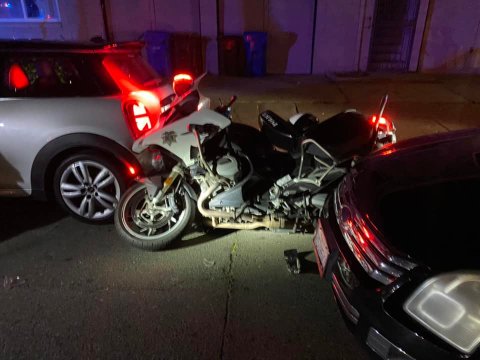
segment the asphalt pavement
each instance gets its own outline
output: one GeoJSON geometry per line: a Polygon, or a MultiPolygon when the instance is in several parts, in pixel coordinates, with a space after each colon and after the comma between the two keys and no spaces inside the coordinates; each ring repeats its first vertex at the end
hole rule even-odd
{"type": "MultiPolygon", "coordinates": [[[[213,231],[206,233],[194,230],[167,250],[153,253],[137,250],[119,240],[112,225],[93,226],[82,223],[64,215],[55,205],[23,199],[0,199],[0,359],[363,359],[368,357],[366,350],[347,329],[334,301],[329,285],[320,280],[312,252],[311,235],[292,235],[259,231],[213,231]],[[302,254],[303,274],[290,275],[283,259],[283,250],[297,248],[302,254]]],[[[269,77],[262,79],[242,79],[210,77],[202,90],[208,95],[225,99],[232,93],[240,96],[234,108],[234,120],[255,125],[258,113],[264,109],[273,109],[283,116],[289,116],[299,111],[311,111],[321,119],[347,108],[355,107],[366,112],[373,112],[385,90],[389,90],[391,102],[386,112],[396,121],[400,139],[424,134],[478,126],[480,111],[480,91],[475,77],[437,77],[432,75],[389,78],[359,78],[269,77]]]]}
{"type": "Polygon", "coordinates": [[[112,225],[96,226],[88,225],[67,217],[52,204],[10,199],[0,201],[1,226],[0,245],[0,303],[0,359],[314,359],[365,359],[362,347],[347,330],[332,297],[330,287],[319,279],[312,252],[311,235],[293,235],[254,231],[191,233],[166,251],[153,253],[137,250],[119,240],[112,225]],[[302,252],[304,273],[295,276],[289,273],[283,259],[283,250],[295,248],[302,252]]]}

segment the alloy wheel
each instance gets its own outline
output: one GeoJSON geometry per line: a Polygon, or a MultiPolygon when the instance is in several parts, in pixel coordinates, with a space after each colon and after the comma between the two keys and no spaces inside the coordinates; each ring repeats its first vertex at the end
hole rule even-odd
{"type": "Polygon", "coordinates": [[[101,220],[110,217],[114,211],[118,203],[121,193],[119,182],[111,170],[100,163],[90,160],[83,160],[74,162],[64,169],[60,179],[60,191],[63,201],[70,210],[79,216],[87,219],[96,220],[101,220]]]}
{"type": "MultiPolygon", "coordinates": [[[[137,192],[132,194],[123,204],[122,213],[126,215],[122,217],[123,225],[127,232],[141,239],[146,240],[159,236],[164,233],[174,230],[186,215],[184,200],[179,204],[176,203],[175,194],[171,193],[164,198],[161,204],[154,205],[147,201],[147,197],[145,189],[140,188],[137,192]]],[[[179,199],[183,199],[183,190],[176,195],[181,195],[179,199]]]]}

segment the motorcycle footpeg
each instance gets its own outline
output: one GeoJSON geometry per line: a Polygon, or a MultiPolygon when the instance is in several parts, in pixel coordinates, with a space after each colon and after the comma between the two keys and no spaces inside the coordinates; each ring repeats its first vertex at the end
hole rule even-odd
{"type": "Polygon", "coordinates": [[[295,274],[300,274],[301,270],[301,265],[297,250],[295,249],[284,250],[284,256],[285,260],[287,263],[287,268],[290,273],[295,274]]]}

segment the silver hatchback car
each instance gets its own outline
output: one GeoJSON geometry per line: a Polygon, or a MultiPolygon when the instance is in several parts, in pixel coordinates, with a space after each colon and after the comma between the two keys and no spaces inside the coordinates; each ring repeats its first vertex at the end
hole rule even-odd
{"type": "Polygon", "coordinates": [[[171,85],[164,79],[159,79],[157,75],[141,56],[142,43],[131,43],[102,45],[43,42],[0,41],[0,70],[2,74],[0,88],[0,196],[33,196],[40,199],[55,198],[58,203],[75,217],[91,222],[102,222],[110,219],[119,198],[130,182],[141,170],[136,158],[130,150],[134,140],[154,127],[161,113],[167,109],[174,97],[171,85]]]}

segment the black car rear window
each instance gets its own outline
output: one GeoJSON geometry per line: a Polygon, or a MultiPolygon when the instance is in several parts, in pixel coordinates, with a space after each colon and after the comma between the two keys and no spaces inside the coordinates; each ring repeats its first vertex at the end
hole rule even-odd
{"type": "Polygon", "coordinates": [[[480,184],[480,178],[458,180],[419,186],[409,189],[397,191],[383,197],[380,204],[380,214],[383,231],[388,240],[415,258],[419,259],[427,264],[441,266],[450,265],[469,266],[478,267],[480,259],[480,228],[479,224],[480,184]]]}
{"type": "Polygon", "coordinates": [[[39,53],[27,54],[19,53],[1,57],[0,68],[2,76],[0,91],[0,97],[71,97],[80,96],[89,97],[114,95],[120,93],[114,82],[102,66],[102,56],[94,54],[75,54],[39,53]]]}

